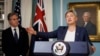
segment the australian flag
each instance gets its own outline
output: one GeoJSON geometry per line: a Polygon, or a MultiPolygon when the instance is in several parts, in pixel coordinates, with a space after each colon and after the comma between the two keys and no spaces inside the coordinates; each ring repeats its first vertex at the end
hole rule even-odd
{"type": "MultiPolygon", "coordinates": [[[[46,20],[45,15],[44,5],[43,0],[37,0],[36,6],[35,17],[34,15],[32,26],[36,31],[41,32],[47,32],[47,27],[45,21],[46,20]]],[[[34,48],[34,44],[35,42],[33,41],[48,41],[48,39],[46,38],[37,37],[33,35],[31,39],[30,51],[29,55],[30,54],[29,56],[35,56],[33,52],[34,48]]]]}
{"type": "Polygon", "coordinates": [[[21,0],[17,0],[14,8],[14,12],[18,14],[19,21],[19,25],[21,25],[21,4],[20,6],[21,0]]]}
{"type": "MultiPolygon", "coordinates": [[[[32,25],[35,30],[39,32],[47,32],[47,27],[45,21],[46,20],[45,15],[44,5],[43,0],[38,0],[37,3],[36,7],[35,16],[33,20],[33,25],[32,25]]],[[[37,36],[36,41],[47,41],[49,39],[45,38],[38,37],[37,36]]]]}

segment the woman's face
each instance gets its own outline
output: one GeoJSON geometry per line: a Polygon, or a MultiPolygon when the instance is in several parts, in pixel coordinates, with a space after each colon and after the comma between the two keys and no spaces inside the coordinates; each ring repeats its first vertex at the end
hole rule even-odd
{"type": "Polygon", "coordinates": [[[68,12],[66,15],[66,21],[68,25],[76,24],[77,19],[76,15],[72,12],[68,12]]]}

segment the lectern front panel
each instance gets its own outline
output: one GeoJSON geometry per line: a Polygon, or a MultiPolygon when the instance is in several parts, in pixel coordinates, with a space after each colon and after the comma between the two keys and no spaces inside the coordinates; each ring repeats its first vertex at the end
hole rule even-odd
{"type": "MultiPolygon", "coordinates": [[[[77,55],[81,56],[79,55],[83,56],[87,56],[89,54],[89,50],[88,43],[86,42],[68,42],[70,46],[70,47],[69,55],[79,56],[77,55]]],[[[38,55],[42,56],[40,55],[47,56],[52,56],[52,49],[51,51],[52,46],[55,41],[50,42],[48,41],[36,41],[34,46],[35,46],[33,50],[35,50],[32,52],[38,56],[38,55]]]]}

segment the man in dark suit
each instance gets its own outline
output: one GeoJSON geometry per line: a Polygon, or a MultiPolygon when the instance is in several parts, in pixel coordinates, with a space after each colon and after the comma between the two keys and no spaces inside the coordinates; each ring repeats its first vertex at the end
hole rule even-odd
{"type": "Polygon", "coordinates": [[[84,25],[83,25],[86,29],[89,35],[96,35],[96,27],[90,20],[91,17],[90,12],[85,12],[84,11],[83,16],[84,25]]]}
{"type": "Polygon", "coordinates": [[[18,17],[17,13],[9,13],[8,15],[8,19],[10,26],[10,27],[4,30],[3,29],[2,36],[2,49],[6,56],[26,56],[29,46],[28,35],[26,31],[23,27],[17,25],[19,25],[18,18],[18,17]]]}

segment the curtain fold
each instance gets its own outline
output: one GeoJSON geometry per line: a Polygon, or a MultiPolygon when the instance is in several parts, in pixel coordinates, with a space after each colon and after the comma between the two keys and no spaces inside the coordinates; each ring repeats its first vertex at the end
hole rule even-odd
{"type": "Polygon", "coordinates": [[[10,26],[9,25],[7,18],[8,13],[12,12],[12,0],[5,0],[4,7],[5,8],[4,11],[4,29],[5,29],[10,26]]]}

